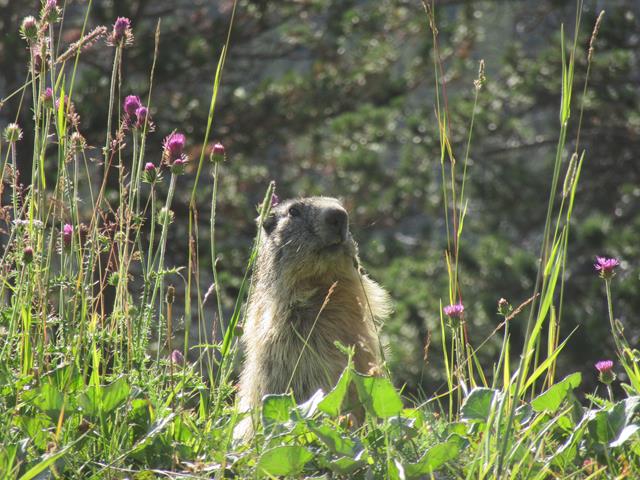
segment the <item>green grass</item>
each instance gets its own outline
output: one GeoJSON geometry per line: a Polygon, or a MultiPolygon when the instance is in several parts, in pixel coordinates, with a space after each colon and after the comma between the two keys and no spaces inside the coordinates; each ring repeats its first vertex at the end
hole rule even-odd
{"type": "MultiPolygon", "coordinates": [[[[126,41],[112,37],[113,66],[101,168],[91,162],[71,105],[81,48],[34,65],[45,44],[57,45],[54,26],[41,19],[37,33],[26,40],[31,52],[28,77],[22,89],[4,98],[34,112],[33,135],[33,167],[24,191],[17,188],[17,129],[7,129],[2,150],[2,182],[11,201],[0,267],[0,466],[1,478],[271,478],[279,476],[327,478],[640,478],[638,352],[630,347],[614,314],[615,277],[602,276],[618,363],[625,372],[624,397],[614,398],[608,384],[579,402],[580,372],[556,379],[556,362],[571,337],[560,337],[564,283],[573,208],[582,168],[588,168],[588,156],[578,148],[583,107],[580,103],[575,151],[566,152],[571,113],[575,63],[582,6],[579,0],[572,44],[563,45],[558,141],[540,250],[540,264],[534,291],[522,293],[528,300],[516,308],[503,301],[498,308],[503,319],[490,336],[502,335],[502,350],[494,365],[481,365],[476,354],[488,339],[473,346],[467,335],[465,318],[440,317],[447,384],[420,401],[407,400],[389,378],[360,375],[349,364],[332,392],[318,392],[310,399],[294,399],[290,394],[268,395],[257,413],[257,434],[247,443],[233,441],[233,429],[243,417],[234,405],[234,368],[239,354],[238,339],[259,238],[248,253],[245,273],[231,314],[225,317],[220,298],[215,237],[217,191],[222,178],[219,160],[207,152],[235,11],[235,4],[214,77],[206,132],[191,189],[188,236],[189,262],[186,268],[167,268],[166,255],[174,191],[189,184],[168,150],[163,165],[146,157],[148,133],[162,128],[147,117],[133,125],[123,113],[122,62],[126,41]],[[196,191],[204,171],[210,169],[214,180],[210,211],[210,249],[199,243],[196,191]],[[199,343],[174,345],[174,303],[185,303],[185,328],[199,331],[199,343]],[[219,344],[207,332],[203,304],[207,295],[215,295],[219,344]],[[528,322],[523,352],[513,352],[508,326],[515,318],[528,322]],[[366,413],[364,423],[355,425],[344,404],[348,389],[354,389],[366,413]],[[211,293],[201,289],[198,258],[210,258],[215,285],[211,293]],[[186,298],[197,298],[196,307],[175,296],[174,281],[184,281],[186,298]],[[116,201],[106,185],[117,176],[116,201]],[[28,105],[27,91],[36,102],[28,105]]],[[[439,50],[435,11],[425,3],[426,24],[433,34],[436,111],[440,131],[442,192],[448,244],[445,256],[450,285],[442,306],[463,303],[458,259],[466,212],[465,185],[474,119],[472,114],[461,174],[449,138],[445,77],[439,50]]],[[[267,215],[275,185],[269,184],[259,209],[260,219],[267,215]]],[[[474,85],[476,104],[485,81],[483,62],[474,85]]],[[[583,92],[587,92],[591,50],[583,92]]],[[[153,57],[157,58],[160,23],[153,57]]],[[[88,3],[83,32],[92,5],[88,3]]],[[[154,97],[151,87],[146,106],[154,97]]]]}

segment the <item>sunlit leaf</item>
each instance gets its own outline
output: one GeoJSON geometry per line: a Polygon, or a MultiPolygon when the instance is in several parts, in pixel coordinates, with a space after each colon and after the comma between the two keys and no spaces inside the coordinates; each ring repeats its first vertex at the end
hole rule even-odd
{"type": "Polygon", "coordinates": [[[550,413],[554,413],[571,392],[580,385],[582,378],[580,371],[566,377],[561,381],[552,386],[547,390],[533,400],[531,403],[532,408],[537,412],[541,412],[545,411],[550,413]]]}
{"type": "Polygon", "coordinates": [[[300,474],[306,463],[313,459],[313,454],[305,448],[300,446],[279,446],[266,451],[262,454],[255,469],[260,473],[274,476],[295,475],[300,474]]]}

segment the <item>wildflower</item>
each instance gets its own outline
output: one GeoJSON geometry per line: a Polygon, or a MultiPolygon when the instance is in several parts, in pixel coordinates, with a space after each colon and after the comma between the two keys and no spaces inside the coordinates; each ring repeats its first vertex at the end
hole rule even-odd
{"type": "Polygon", "coordinates": [[[131,45],[133,42],[133,34],[131,28],[131,22],[128,18],[124,17],[118,17],[114,23],[112,32],[109,36],[108,43],[113,46],[127,45],[131,45]]]}
{"type": "Polygon", "coordinates": [[[443,308],[443,311],[447,316],[451,318],[455,318],[460,319],[464,311],[464,307],[461,303],[457,303],[459,304],[450,305],[443,308]]]}
{"type": "Polygon", "coordinates": [[[62,236],[63,244],[66,249],[68,249],[71,247],[73,232],[74,231],[73,226],[69,224],[65,224],[63,227],[62,236]]]}
{"type": "Polygon", "coordinates": [[[614,363],[610,360],[601,360],[596,363],[595,366],[599,373],[599,379],[604,385],[609,385],[615,380],[616,376],[613,370],[614,363]]]}
{"type": "Polygon", "coordinates": [[[218,142],[213,146],[211,158],[213,162],[217,162],[224,161],[225,159],[225,149],[223,145],[219,142],[218,142]]]}
{"type": "Polygon", "coordinates": [[[136,114],[136,110],[142,106],[141,102],[139,97],[134,95],[130,95],[125,98],[123,104],[123,108],[125,112],[130,118],[134,118],[136,114]]]}
{"type": "Polygon", "coordinates": [[[49,23],[54,23],[58,22],[61,13],[61,9],[57,5],[57,0],[47,0],[41,12],[41,18],[44,22],[49,23]]]}
{"type": "Polygon", "coordinates": [[[148,111],[147,107],[143,106],[140,106],[140,107],[136,109],[135,114],[136,118],[136,122],[134,126],[137,128],[143,128],[147,119],[148,115],[148,111]]]}
{"type": "Polygon", "coordinates": [[[460,325],[460,321],[462,317],[464,310],[464,306],[460,303],[444,307],[443,310],[444,314],[448,317],[451,328],[456,328],[460,325]]]}
{"type": "Polygon", "coordinates": [[[271,199],[271,207],[275,207],[275,206],[279,205],[280,201],[279,197],[274,193],[273,192],[271,199]]]}
{"type": "Polygon", "coordinates": [[[185,361],[185,359],[182,353],[178,350],[173,350],[173,351],[170,356],[170,359],[172,363],[179,365],[184,365],[185,361]]]}
{"type": "Polygon", "coordinates": [[[17,123],[11,123],[4,129],[4,136],[5,140],[9,143],[14,143],[22,139],[23,132],[17,123]]]}
{"type": "Polygon", "coordinates": [[[38,24],[36,19],[32,16],[28,16],[23,19],[20,29],[20,33],[21,37],[31,43],[37,41],[38,31],[38,24]]]}
{"type": "Polygon", "coordinates": [[[33,253],[33,248],[29,246],[28,246],[24,248],[23,253],[23,260],[25,264],[29,264],[32,263],[34,251],[33,253]]]}
{"type": "Polygon", "coordinates": [[[164,152],[168,159],[170,163],[181,157],[183,153],[186,141],[186,138],[183,133],[173,132],[164,139],[163,144],[164,152]]]}
{"type": "Polygon", "coordinates": [[[615,274],[615,269],[619,264],[618,259],[614,258],[600,257],[596,257],[596,262],[594,265],[595,269],[599,272],[601,278],[607,279],[611,279],[615,274]]]}
{"type": "Polygon", "coordinates": [[[155,166],[152,162],[147,162],[144,167],[143,176],[143,180],[149,183],[154,183],[157,179],[158,175],[157,174],[157,170],[155,166]]]}
{"type": "Polygon", "coordinates": [[[179,174],[184,173],[184,168],[188,159],[184,152],[186,142],[186,138],[184,134],[176,132],[173,132],[164,139],[163,146],[163,156],[166,162],[171,168],[172,173],[179,174]]]}
{"type": "Polygon", "coordinates": [[[44,104],[45,107],[49,109],[53,107],[53,91],[51,87],[47,87],[42,95],[42,100],[44,104]]]}
{"type": "Polygon", "coordinates": [[[177,159],[171,164],[171,172],[177,175],[180,175],[184,173],[185,166],[187,161],[185,157],[181,157],[177,159]]]}

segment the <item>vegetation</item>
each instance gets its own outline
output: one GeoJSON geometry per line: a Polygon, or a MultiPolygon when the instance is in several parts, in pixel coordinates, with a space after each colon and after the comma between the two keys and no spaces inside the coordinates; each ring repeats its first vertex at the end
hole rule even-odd
{"type": "MultiPolygon", "coordinates": [[[[640,367],[624,317],[613,316],[622,263],[612,257],[598,257],[591,275],[600,283],[612,348],[609,361],[591,358],[590,375],[600,381],[597,387],[579,372],[558,374],[572,339],[563,319],[582,296],[570,288],[570,253],[579,206],[578,192],[591,155],[582,142],[592,106],[602,98],[593,90],[603,14],[593,18],[593,29],[585,27],[583,1],[578,1],[572,32],[562,26],[553,73],[557,76],[555,154],[547,179],[547,204],[530,214],[544,222],[536,237],[537,252],[521,260],[528,278],[516,291],[522,305],[495,298],[500,321],[490,325],[474,302],[475,270],[493,268],[500,249],[493,237],[473,247],[464,235],[482,219],[469,209],[471,195],[478,192],[472,150],[492,114],[481,106],[483,94],[504,102],[506,95],[485,79],[485,62],[479,61],[471,97],[449,103],[446,34],[438,31],[439,18],[429,2],[410,25],[418,24],[432,60],[435,129],[427,130],[417,110],[401,118],[386,95],[404,92],[406,79],[387,75],[368,98],[354,87],[382,74],[402,53],[391,42],[360,52],[359,32],[344,25],[379,21],[387,14],[400,24],[410,11],[384,2],[367,16],[355,5],[329,7],[330,26],[341,32],[334,47],[359,61],[349,75],[334,69],[329,55],[304,83],[295,75],[253,87],[252,101],[266,107],[275,97],[307,95],[313,104],[306,121],[325,116],[324,129],[312,135],[304,131],[294,146],[317,163],[325,162],[337,185],[364,205],[358,215],[372,221],[376,208],[397,226],[407,210],[416,218],[439,210],[443,220],[435,230],[443,250],[413,255],[411,249],[383,267],[381,257],[397,239],[366,237],[361,247],[377,276],[399,300],[397,316],[381,333],[391,346],[390,370],[398,375],[365,376],[348,366],[334,389],[303,400],[285,394],[264,397],[259,429],[249,444],[233,441],[233,429],[244,416],[234,407],[234,369],[240,355],[238,343],[258,238],[242,254],[242,275],[224,264],[226,247],[244,236],[225,223],[227,194],[242,187],[237,164],[212,137],[225,135],[217,120],[237,12],[245,3],[230,8],[217,62],[210,76],[209,107],[198,139],[185,127],[172,131],[173,121],[186,124],[181,106],[162,102],[154,87],[158,71],[172,71],[162,57],[162,23],[145,40],[128,17],[118,17],[109,28],[91,26],[92,2],[87,5],[78,39],[64,47],[66,6],[47,0],[37,15],[23,18],[19,32],[28,48],[27,77],[20,87],[4,96],[2,104],[15,105],[17,119],[3,130],[1,181],[3,214],[0,302],[0,470],[6,478],[197,478],[303,476],[318,478],[636,478],[640,473],[639,403],[640,367]],[[100,106],[102,135],[94,150],[83,134],[84,88],[90,88],[91,71],[83,68],[83,60],[97,51],[110,54],[108,92],[100,106]],[[410,310],[430,306],[438,327],[431,338],[441,355],[429,365],[425,383],[421,348],[402,348],[402,338],[431,330],[409,322],[410,310]],[[392,118],[408,123],[401,134],[416,130],[409,141],[393,146],[400,151],[390,173],[375,153],[389,140],[380,133],[392,118]],[[126,53],[141,41],[151,59],[146,77],[130,83],[146,85],[144,95],[129,90],[126,53]],[[424,269],[439,261],[444,267],[429,302],[418,298],[424,269]],[[354,388],[367,413],[365,423],[357,426],[342,404],[348,390],[354,388]],[[436,171],[415,160],[422,152],[413,148],[429,138],[439,155],[436,171]],[[427,213],[411,201],[414,195],[428,204],[427,213]],[[331,96],[338,81],[347,98],[331,96]],[[398,188],[384,190],[384,183],[398,180],[398,188]],[[27,136],[34,150],[23,149],[27,136]]],[[[259,200],[258,225],[268,212],[276,186],[264,166],[246,166],[250,181],[262,184],[261,194],[246,193],[243,218],[255,217],[247,206],[259,200]]],[[[300,170],[275,170],[287,189],[314,190],[324,181],[292,180],[300,170]]],[[[304,117],[288,117],[286,103],[268,113],[302,129],[304,117]]],[[[304,45],[310,32],[286,25],[295,45],[304,45]]],[[[248,9],[269,24],[270,8],[259,3],[248,9]]],[[[515,84],[533,77],[534,66],[520,65],[515,84]]],[[[309,1],[308,12],[317,13],[323,6],[309,1]]],[[[511,188],[508,178],[496,190],[511,188]]],[[[548,94],[551,81],[539,87],[548,94]]]]}

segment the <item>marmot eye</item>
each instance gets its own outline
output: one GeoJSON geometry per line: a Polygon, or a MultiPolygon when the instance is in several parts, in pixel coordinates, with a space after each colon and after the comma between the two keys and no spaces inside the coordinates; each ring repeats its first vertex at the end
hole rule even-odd
{"type": "Polygon", "coordinates": [[[293,206],[289,208],[288,212],[289,216],[293,217],[297,217],[300,216],[301,212],[298,206],[293,206]]]}

